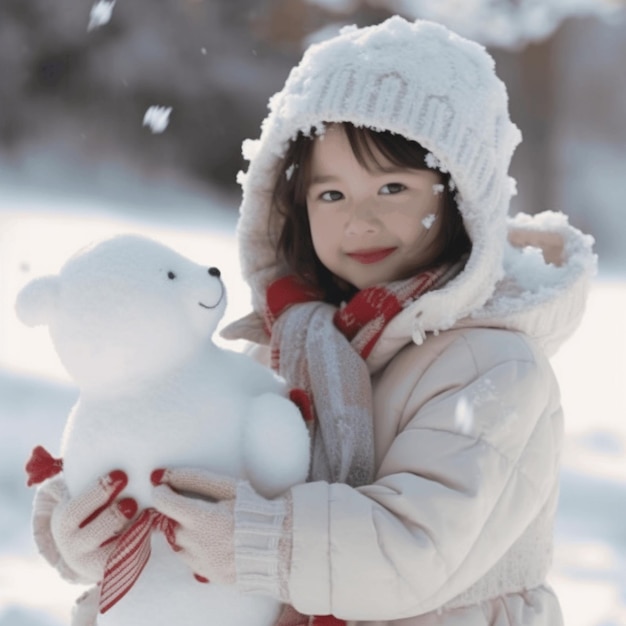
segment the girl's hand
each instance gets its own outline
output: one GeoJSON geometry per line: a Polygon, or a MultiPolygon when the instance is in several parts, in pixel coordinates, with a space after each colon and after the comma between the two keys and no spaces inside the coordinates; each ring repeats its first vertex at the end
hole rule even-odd
{"type": "Polygon", "coordinates": [[[43,483],[37,491],[34,502],[33,523],[34,538],[42,555],[67,579],[82,582],[97,582],[102,579],[106,561],[114,546],[114,540],[124,529],[137,512],[137,503],[131,497],[115,502],[117,497],[127,485],[128,479],[124,472],[116,470],[101,478],[77,497],[71,498],[62,474],[43,483]]]}
{"type": "Polygon", "coordinates": [[[174,539],[170,543],[196,575],[199,580],[227,584],[235,584],[236,577],[234,547],[234,513],[237,484],[235,479],[214,474],[204,469],[177,469],[157,470],[151,475],[154,485],[154,505],[156,509],[177,523],[174,539]]]}

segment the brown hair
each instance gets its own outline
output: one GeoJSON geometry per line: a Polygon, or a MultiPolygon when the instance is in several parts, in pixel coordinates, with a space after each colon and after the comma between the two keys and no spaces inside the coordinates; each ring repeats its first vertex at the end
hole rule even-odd
{"type": "MultiPolygon", "coordinates": [[[[290,143],[277,171],[277,176],[272,196],[273,205],[284,221],[276,246],[278,259],[313,287],[322,289],[325,301],[337,304],[354,294],[357,289],[336,278],[320,261],[315,252],[311,236],[306,200],[310,177],[310,163],[316,134],[314,128],[307,134],[301,132],[290,143]]],[[[459,259],[471,250],[471,244],[458,209],[454,191],[450,185],[450,175],[429,166],[425,160],[429,152],[418,143],[388,131],[376,131],[366,127],[356,127],[349,123],[341,123],[356,159],[367,170],[379,165],[375,150],[395,165],[415,169],[429,169],[437,172],[444,187],[442,203],[442,236],[444,240],[441,253],[434,259],[432,266],[459,259]]]]}

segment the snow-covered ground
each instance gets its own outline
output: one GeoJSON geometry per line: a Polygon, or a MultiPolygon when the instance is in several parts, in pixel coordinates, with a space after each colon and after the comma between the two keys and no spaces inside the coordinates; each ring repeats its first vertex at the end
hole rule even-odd
{"type": "MultiPolygon", "coordinates": [[[[41,190],[25,193],[22,186],[0,183],[0,626],[59,626],[68,624],[70,605],[81,590],[60,580],[56,573],[37,555],[30,535],[29,516],[32,491],[26,487],[23,467],[32,447],[40,443],[56,453],[65,418],[77,394],[61,367],[44,330],[21,327],[13,312],[13,302],[20,287],[33,277],[57,271],[66,257],[90,241],[121,232],[139,232],[160,240],[197,261],[220,267],[230,292],[227,320],[247,312],[248,294],[240,279],[234,236],[235,215],[226,211],[223,200],[165,185],[158,192],[161,201],[157,208],[138,202],[136,194],[132,203],[52,195],[41,190]]],[[[562,601],[567,626],[616,626],[626,624],[626,388],[626,276],[600,276],[595,282],[584,322],[576,335],[553,360],[561,382],[566,416],[567,437],[564,459],[561,502],[557,521],[555,563],[551,581],[562,601]]]]}

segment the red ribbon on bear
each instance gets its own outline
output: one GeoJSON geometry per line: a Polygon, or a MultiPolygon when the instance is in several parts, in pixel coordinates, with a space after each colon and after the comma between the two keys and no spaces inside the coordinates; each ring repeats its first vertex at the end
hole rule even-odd
{"type": "Polygon", "coordinates": [[[49,478],[50,478],[61,472],[63,468],[63,461],[59,458],[54,458],[43,446],[36,446],[33,450],[30,458],[25,467],[28,477],[27,485],[30,486],[38,484],[49,478]]]}
{"type": "Polygon", "coordinates": [[[170,545],[174,546],[175,522],[152,508],[142,510],[141,514],[125,532],[120,536],[114,549],[107,561],[100,591],[100,612],[105,613],[128,593],[142,572],[148,561],[151,554],[150,538],[153,531],[159,530],[164,533],[170,545]]]}

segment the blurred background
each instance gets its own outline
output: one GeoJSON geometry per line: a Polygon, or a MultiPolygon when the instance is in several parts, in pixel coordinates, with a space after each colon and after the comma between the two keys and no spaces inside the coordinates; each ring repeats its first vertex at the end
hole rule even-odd
{"type": "Polygon", "coordinates": [[[626,0],[53,0],[0,0],[0,626],[67,626],[72,603],[81,590],[64,583],[37,553],[31,537],[29,517],[33,491],[26,488],[23,467],[31,449],[39,443],[58,454],[61,431],[78,392],[58,361],[45,328],[29,329],[18,323],[12,307],[20,287],[35,276],[57,271],[68,256],[91,240],[122,232],[139,232],[163,241],[202,264],[220,265],[229,290],[228,320],[248,312],[249,295],[240,278],[234,233],[239,201],[236,173],[246,167],[239,150],[243,139],[258,137],[269,97],[281,88],[288,73],[308,44],[335,34],[343,25],[372,25],[394,14],[438,21],[487,46],[509,91],[511,115],[525,137],[513,158],[512,173],[519,183],[511,212],[563,211],[574,225],[595,237],[600,266],[581,328],[552,361],[561,384],[566,420],[561,496],[556,527],[555,563],[550,579],[562,602],[567,626],[626,626],[626,244],[626,0]]]}
{"type": "Polygon", "coordinates": [[[626,149],[626,23],[623,0],[116,0],[27,0],[2,0],[0,7],[0,155],[4,177],[51,189],[67,187],[112,194],[128,180],[143,176],[148,187],[158,179],[176,178],[236,196],[235,174],[243,165],[239,148],[243,139],[257,136],[269,96],[281,88],[287,74],[309,43],[329,36],[346,24],[368,25],[394,14],[434,19],[486,45],[497,60],[497,71],[509,87],[512,116],[525,135],[512,166],[520,188],[512,209],[535,213],[549,208],[569,213],[573,223],[596,236],[602,264],[608,270],[626,262],[626,248],[620,240],[626,230],[626,149]],[[155,133],[141,123],[148,107],[156,105],[172,109],[166,133],[155,133]]]}

